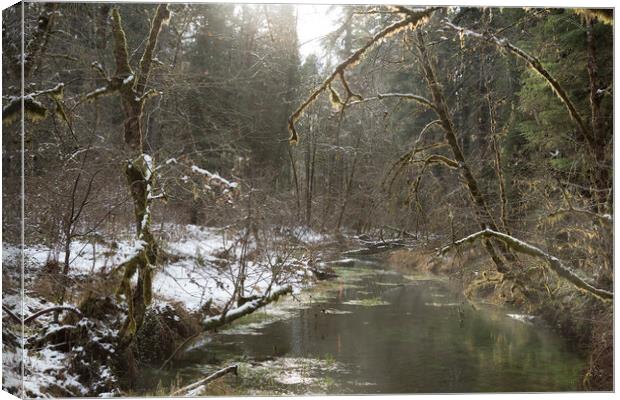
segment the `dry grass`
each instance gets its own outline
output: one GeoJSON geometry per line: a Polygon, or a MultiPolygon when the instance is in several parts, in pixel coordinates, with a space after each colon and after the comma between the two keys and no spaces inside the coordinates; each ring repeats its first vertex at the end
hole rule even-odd
{"type": "Polygon", "coordinates": [[[400,250],[396,250],[390,253],[387,262],[400,272],[406,272],[417,271],[424,272],[429,271],[429,265],[433,257],[433,253],[429,251],[419,250],[411,250],[404,249],[400,250]]]}

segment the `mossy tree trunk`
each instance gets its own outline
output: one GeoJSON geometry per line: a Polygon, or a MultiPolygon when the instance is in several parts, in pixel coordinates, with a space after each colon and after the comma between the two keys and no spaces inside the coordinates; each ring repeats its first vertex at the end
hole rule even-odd
{"type": "Polygon", "coordinates": [[[155,170],[152,157],[144,152],[142,125],[144,104],[148,98],[159,93],[153,90],[146,90],[153,56],[162,26],[169,17],[170,13],[165,3],[157,7],[142,57],[139,64],[139,70],[136,76],[130,65],[126,37],[122,25],[121,17],[116,7],[112,11],[112,30],[114,41],[114,53],[116,69],[114,77],[107,77],[99,67],[108,85],[85,95],[89,99],[114,93],[120,96],[124,123],[124,141],[130,153],[135,155],[133,159],[127,160],[124,172],[133,201],[134,209],[136,234],[141,246],[140,250],[130,259],[123,264],[124,272],[122,280],[117,292],[118,297],[124,295],[128,305],[128,314],[121,331],[121,348],[131,344],[136,331],[141,327],[147,307],[151,300],[153,270],[157,259],[158,245],[150,230],[151,222],[151,203],[154,197],[152,193],[155,181],[155,170]],[[131,278],[138,273],[136,285],[132,287],[131,278]]]}
{"type": "MultiPolygon", "coordinates": [[[[461,175],[464,180],[476,209],[477,218],[482,229],[490,228],[495,231],[500,231],[488,207],[483,194],[466,160],[458,140],[456,130],[446,104],[440,84],[437,80],[434,69],[426,48],[422,32],[418,29],[417,33],[419,57],[423,73],[432,96],[433,108],[439,118],[440,123],[461,175]]],[[[488,240],[484,240],[485,249],[496,265],[498,272],[503,273],[509,272],[500,255],[501,254],[509,261],[513,262],[517,259],[509,250],[504,243],[498,242],[500,254],[493,243],[488,240]]]]}

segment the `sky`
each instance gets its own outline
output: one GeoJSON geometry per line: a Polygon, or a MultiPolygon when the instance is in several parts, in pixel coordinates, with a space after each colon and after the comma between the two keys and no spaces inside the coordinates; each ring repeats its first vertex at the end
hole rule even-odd
{"type": "Polygon", "coordinates": [[[339,7],[328,13],[330,5],[317,5],[306,4],[297,6],[298,12],[298,26],[297,28],[300,46],[300,53],[303,59],[314,52],[320,59],[323,53],[320,44],[320,39],[330,32],[336,29],[337,27],[334,21],[337,19],[339,12],[339,7]]]}

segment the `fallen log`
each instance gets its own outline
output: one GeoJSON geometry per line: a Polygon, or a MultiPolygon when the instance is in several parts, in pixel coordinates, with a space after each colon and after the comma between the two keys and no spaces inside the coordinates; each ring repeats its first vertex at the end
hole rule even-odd
{"type": "MultiPolygon", "coordinates": [[[[23,322],[24,324],[28,324],[36,319],[41,316],[52,312],[61,311],[68,311],[74,313],[81,318],[82,314],[77,308],[70,306],[54,306],[39,311],[24,319],[23,322]]],[[[7,306],[3,305],[2,308],[12,319],[18,323],[22,323],[22,319],[10,310],[7,306]]]]}
{"type": "Polygon", "coordinates": [[[202,325],[205,330],[210,330],[219,327],[251,313],[264,306],[276,300],[283,295],[292,293],[292,285],[289,285],[273,288],[270,293],[257,299],[251,300],[236,308],[227,311],[222,314],[204,319],[202,325]]]}
{"type": "Polygon", "coordinates": [[[24,320],[24,324],[27,324],[33,321],[37,318],[45,314],[58,311],[67,311],[71,312],[75,314],[81,318],[82,314],[77,308],[70,306],[54,306],[37,312],[33,314],[24,320]]]}
{"type": "Polygon", "coordinates": [[[184,387],[172,393],[171,396],[198,396],[204,389],[206,385],[212,381],[232,372],[236,375],[238,374],[238,365],[235,364],[217,371],[203,379],[191,384],[184,387]]]}
{"type": "Polygon", "coordinates": [[[346,251],[341,254],[345,256],[366,255],[370,255],[379,253],[394,249],[399,248],[405,247],[405,243],[399,239],[394,240],[374,242],[366,241],[361,241],[363,248],[346,251]]]}
{"type": "Polygon", "coordinates": [[[12,319],[16,322],[21,324],[23,320],[14,313],[6,306],[3,303],[2,308],[4,312],[12,319]]]}

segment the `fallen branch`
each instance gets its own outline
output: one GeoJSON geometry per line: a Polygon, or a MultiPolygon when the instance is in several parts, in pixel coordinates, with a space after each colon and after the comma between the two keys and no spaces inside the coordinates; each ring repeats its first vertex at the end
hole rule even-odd
{"type": "Polygon", "coordinates": [[[364,248],[356,249],[343,252],[342,255],[346,256],[363,255],[368,255],[375,254],[383,252],[397,248],[405,247],[405,242],[400,239],[393,239],[395,240],[381,241],[376,242],[368,241],[362,241],[364,248]]]}
{"type": "Polygon", "coordinates": [[[6,314],[16,322],[21,324],[23,320],[14,313],[6,306],[3,303],[2,307],[3,311],[5,311],[6,314]]]}
{"type": "Polygon", "coordinates": [[[236,375],[238,374],[238,365],[235,364],[228,367],[222,369],[214,373],[203,379],[182,388],[172,393],[171,396],[196,396],[200,394],[208,383],[225,375],[232,372],[236,375]]]}
{"type": "Polygon", "coordinates": [[[608,301],[613,299],[613,292],[595,287],[590,284],[575,274],[573,270],[566,266],[557,258],[534,246],[506,234],[495,231],[487,228],[457,241],[438,250],[438,254],[442,255],[452,248],[465,244],[472,243],[479,239],[488,238],[493,238],[501,241],[515,251],[535,257],[539,258],[547,262],[550,268],[554,271],[561,277],[567,280],[579,289],[589,293],[603,300],[608,301]]]}
{"type": "MultiPolygon", "coordinates": [[[[54,306],[39,311],[35,313],[23,320],[23,324],[28,324],[36,319],[41,316],[46,314],[58,311],[67,311],[71,312],[75,314],[81,318],[82,314],[79,309],[71,306],[54,306]]],[[[12,319],[16,322],[22,324],[22,318],[21,318],[13,312],[6,306],[2,305],[3,311],[12,319]]]]}
{"type": "Polygon", "coordinates": [[[268,304],[279,299],[283,295],[292,293],[292,285],[285,285],[287,286],[276,287],[268,294],[260,298],[248,302],[236,308],[229,310],[223,314],[206,318],[202,323],[204,330],[210,330],[224,325],[251,313],[268,304]]]}
{"type": "Polygon", "coordinates": [[[79,309],[71,306],[55,306],[48,308],[44,309],[33,314],[24,320],[24,324],[27,324],[33,321],[39,317],[46,314],[58,311],[67,311],[71,312],[75,314],[81,318],[82,314],[79,309]]]}

